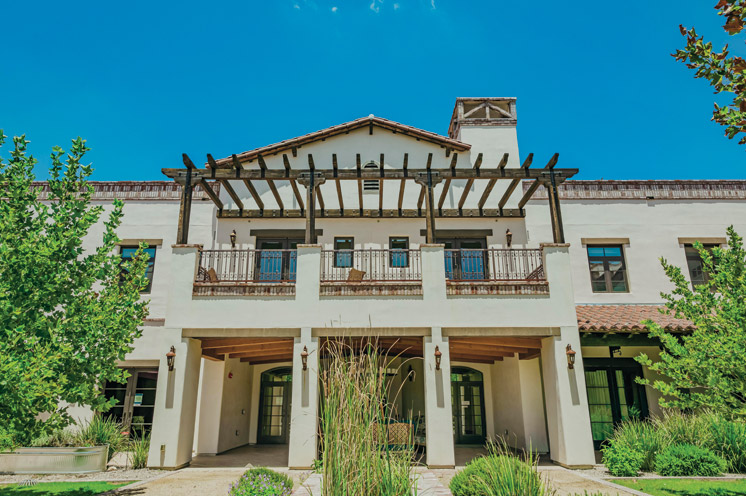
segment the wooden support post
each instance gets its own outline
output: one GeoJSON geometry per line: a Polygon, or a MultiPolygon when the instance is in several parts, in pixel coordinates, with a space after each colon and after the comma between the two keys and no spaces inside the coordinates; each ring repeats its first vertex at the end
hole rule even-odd
{"type": "MultiPolygon", "coordinates": [[[[400,187],[398,201],[398,208],[399,214],[401,217],[403,205],[403,201],[406,179],[402,179],[400,183],[400,187]]],[[[406,176],[408,172],[408,153],[405,152],[403,162],[403,170],[406,176]]]]}
{"type": "Polygon", "coordinates": [[[362,218],[364,212],[363,203],[363,183],[360,178],[362,173],[361,166],[361,155],[356,153],[356,170],[358,179],[357,180],[358,189],[359,205],[359,214],[362,218]]]}
{"type": "Polygon", "coordinates": [[[560,207],[559,195],[557,189],[557,182],[555,176],[554,169],[550,169],[550,179],[549,183],[544,185],[547,189],[550,209],[550,213],[552,225],[553,237],[555,243],[565,243],[564,231],[560,207]]]}
{"type": "MultiPolygon", "coordinates": [[[[344,215],[344,205],[342,193],[341,188],[341,183],[337,178],[336,182],[335,180],[337,193],[340,212],[344,215]]],[[[337,155],[332,153],[333,172],[335,177],[338,175],[338,168],[337,155]]]]}
{"type": "Polygon", "coordinates": [[[426,243],[436,243],[435,230],[435,208],[433,194],[433,187],[442,180],[438,173],[434,172],[430,169],[432,154],[430,154],[428,160],[428,166],[425,173],[418,173],[415,182],[423,186],[425,199],[426,213],[426,243]]]}
{"type": "MultiPolygon", "coordinates": [[[[307,191],[306,200],[306,215],[305,244],[315,244],[317,240],[316,235],[315,221],[316,213],[315,205],[318,192],[318,187],[326,181],[323,174],[312,172],[299,177],[298,182],[305,186],[307,191]]],[[[312,159],[309,154],[309,161],[312,165],[312,159]]]]}
{"type": "Polygon", "coordinates": [[[193,187],[191,183],[192,180],[191,175],[192,168],[188,167],[186,173],[186,180],[182,187],[182,192],[180,206],[176,240],[177,244],[188,244],[188,237],[192,199],[193,187]]]}

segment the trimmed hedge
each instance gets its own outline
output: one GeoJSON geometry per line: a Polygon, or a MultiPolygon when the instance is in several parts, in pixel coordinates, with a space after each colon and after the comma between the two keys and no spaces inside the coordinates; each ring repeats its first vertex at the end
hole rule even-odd
{"type": "Polygon", "coordinates": [[[664,476],[720,476],[726,469],[727,465],[724,459],[718,456],[708,449],[688,444],[682,444],[678,445],[672,445],[664,449],[656,456],[655,467],[658,474],[664,476]]]}

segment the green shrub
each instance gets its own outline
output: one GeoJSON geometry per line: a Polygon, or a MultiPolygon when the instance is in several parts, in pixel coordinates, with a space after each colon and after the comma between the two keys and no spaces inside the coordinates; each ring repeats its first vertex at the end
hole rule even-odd
{"type": "Polygon", "coordinates": [[[542,480],[541,476],[536,470],[537,459],[529,453],[520,458],[512,454],[504,444],[490,444],[489,448],[490,454],[476,459],[471,462],[460,472],[454,476],[449,486],[454,496],[550,496],[555,494],[554,490],[542,480]]]}
{"type": "Polygon", "coordinates": [[[746,473],[746,423],[738,421],[733,421],[725,419],[712,415],[710,430],[712,441],[709,447],[712,451],[725,459],[728,465],[728,471],[734,473],[746,473]]]}
{"type": "Polygon", "coordinates": [[[132,440],[129,446],[129,458],[130,464],[133,469],[147,468],[147,461],[150,443],[150,436],[146,435],[145,437],[132,440]]]}
{"type": "Polygon", "coordinates": [[[32,447],[66,447],[79,445],[78,438],[78,434],[74,431],[70,429],[63,429],[52,432],[51,434],[43,435],[35,439],[30,443],[32,447]]]}
{"type": "Polygon", "coordinates": [[[603,461],[609,471],[615,476],[636,476],[645,460],[646,454],[641,451],[637,448],[615,440],[603,447],[603,461]]]}
{"type": "Polygon", "coordinates": [[[671,445],[662,450],[656,457],[655,467],[658,474],[665,476],[717,476],[722,474],[726,469],[726,461],[708,449],[688,444],[681,444],[679,445],[671,445]]]}
{"type": "Polygon", "coordinates": [[[288,496],[292,493],[293,484],[291,479],[285,475],[273,471],[265,468],[254,468],[245,472],[239,480],[230,486],[229,496],[288,496]]]}
{"type": "Polygon", "coordinates": [[[644,420],[631,420],[620,423],[615,429],[613,436],[609,442],[626,446],[643,454],[643,459],[639,469],[643,471],[650,472],[654,471],[654,461],[656,453],[661,449],[661,437],[660,432],[652,422],[644,420]]]}

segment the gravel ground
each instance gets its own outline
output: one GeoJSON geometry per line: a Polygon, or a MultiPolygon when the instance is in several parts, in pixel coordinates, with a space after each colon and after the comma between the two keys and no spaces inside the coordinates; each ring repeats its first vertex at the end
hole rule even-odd
{"type": "Polygon", "coordinates": [[[131,469],[118,469],[105,472],[86,474],[60,474],[38,475],[33,474],[15,475],[0,475],[0,484],[11,484],[20,482],[28,479],[32,479],[41,482],[61,482],[65,481],[78,482],[101,481],[137,481],[151,479],[166,472],[161,470],[139,469],[135,470],[131,469]]]}

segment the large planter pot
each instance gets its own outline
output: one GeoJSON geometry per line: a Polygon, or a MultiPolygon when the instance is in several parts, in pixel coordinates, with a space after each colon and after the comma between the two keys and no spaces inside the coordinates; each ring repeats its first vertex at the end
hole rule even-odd
{"type": "Polygon", "coordinates": [[[14,452],[6,453],[0,453],[0,473],[11,474],[63,474],[100,472],[105,470],[108,459],[108,445],[91,447],[55,447],[17,448],[14,452]]]}

